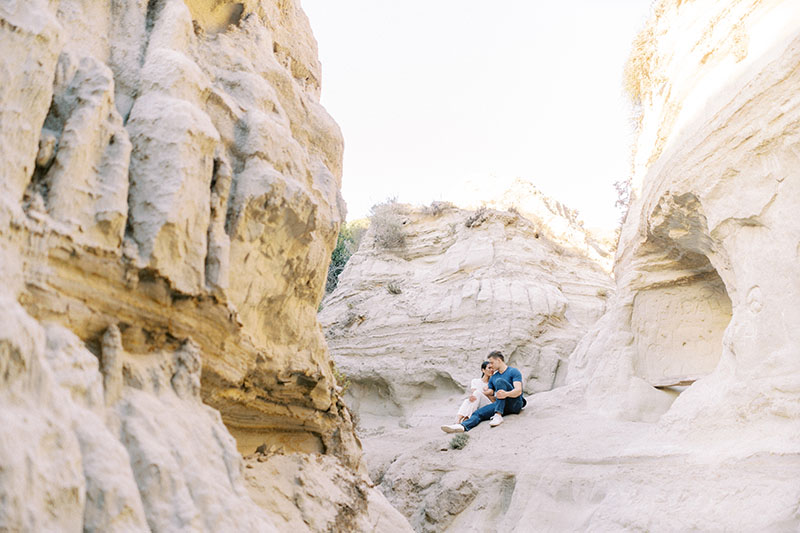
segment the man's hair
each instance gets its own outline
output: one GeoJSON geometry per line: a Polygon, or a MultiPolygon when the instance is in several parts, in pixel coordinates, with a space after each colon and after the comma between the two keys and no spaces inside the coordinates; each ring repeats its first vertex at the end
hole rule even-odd
{"type": "Polygon", "coordinates": [[[499,351],[492,351],[488,356],[489,359],[498,359],[502,361],[504,361],[504,355],[499,351]]]}

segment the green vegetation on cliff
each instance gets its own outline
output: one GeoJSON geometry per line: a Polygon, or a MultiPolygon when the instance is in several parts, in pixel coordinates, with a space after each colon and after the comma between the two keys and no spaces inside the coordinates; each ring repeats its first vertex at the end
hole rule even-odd
{"type": "Polygon", "coordinates": [[[337,286],[339,277],[350,257],[356,252],[361,241],[369,225],[369,219],[358,219],[353,221],[342,224],[337,240],[337,244],[332,253],[331,260],[328,270],[326,285],[326,293],[332,292],[337,286]]]}

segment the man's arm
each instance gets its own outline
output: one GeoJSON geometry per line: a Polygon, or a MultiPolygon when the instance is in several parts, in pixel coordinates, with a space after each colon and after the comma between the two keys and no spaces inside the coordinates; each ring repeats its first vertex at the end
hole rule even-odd
{"type": "Polygon", "coordinates": [[[513,381],[514,389],[511,391],[498,390],[496,394],[498,399],[515,398],[519,397],[522,393],[522,381],[513,381]]]}
{"type": "Polygon", "coordinates": [[[495,393],[492,389],[487,386],[482,391],[485,396],[486,396],[493,402],[495,398],[495,393]]]}

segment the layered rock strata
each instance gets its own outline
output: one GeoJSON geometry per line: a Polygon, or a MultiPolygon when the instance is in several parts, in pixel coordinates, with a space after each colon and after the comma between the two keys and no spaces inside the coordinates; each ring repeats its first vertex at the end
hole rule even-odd
{"type": "MultiPolygon", "coordinates": [[[[33,0],[0,4],[0,146],[0,292],[3,301],[0,342],[0,414],[5,428],[0,449],[0,530],[173,531],[274,531],[270,511],[253,504],[243,477],[240,451],[251,452],[263,444],[291,452],[326,454],[326,463],[350,471],[355,497],[330,503],[347,514],[347,522],[398,518],[365,483],[359,445],[347,411],[337,393],[324,339],[316,320],[327,264],[345,208],[340,195],[342,140],[338,127],[319,104],[320,67],[307,19],[296,2],[33,0]]],[[[337,513],[310,524],[293,508],[307,530],[337,529],[337,513]]]]}
{"type": "Polygon", "coordinates": [[[528,393],[549,390],[564,381],[568,357],[590,325],[602,314],[613,283],[606,271],[568,241],[557,241],[550,228],[516,212],[481,209],[474,212],[439,203],[425,209],[394,205],[396,220],[373,219],[372,225],[343,272],[336,290],[325,299],[319,316],[337,367],[349,379],[348,404],[358,412],[363,428],[384,424],[390,419],[414,426],[443,410],[455,411],[450,404],[479,373],[480,364],[491,350],[500,350],[526,375],[525,388],[528,393]],[[378,237],[386,224],[397,224],[403,244],[386,248],[378,237]]]}

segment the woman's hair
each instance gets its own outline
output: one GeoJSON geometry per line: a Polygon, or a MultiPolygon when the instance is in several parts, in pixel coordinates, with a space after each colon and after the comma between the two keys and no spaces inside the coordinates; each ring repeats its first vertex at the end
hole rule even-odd
{"type": "Polygon", "coordinates": [[[483,376],[483,372],[488,365],[489,365],[489,361],[487,360],[485,360],[481,365],[481,377],[483,376]]]}

